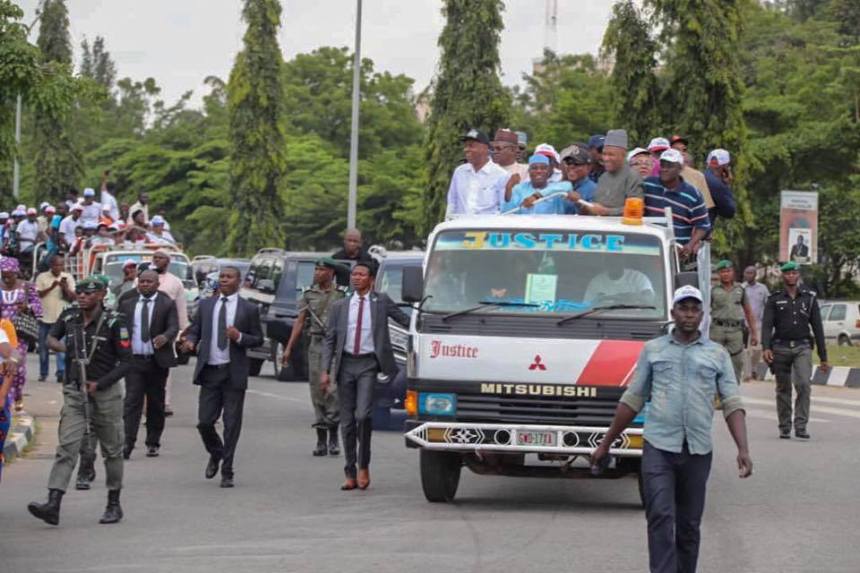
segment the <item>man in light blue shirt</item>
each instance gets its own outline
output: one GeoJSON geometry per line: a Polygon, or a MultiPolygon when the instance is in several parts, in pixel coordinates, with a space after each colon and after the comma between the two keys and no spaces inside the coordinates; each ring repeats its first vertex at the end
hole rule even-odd
{"type": "Polygon", "coordinates": [[[567,200],[567,194],[572,191],[572,184],[566,181],[553,183],[549,181],[552,167],[548,158],[543,155],[535,154],[529,160],[529,180],[514,186],[509,199],[503,201],[501,211],[506,213],[515,209],[514,214],[567,214],[575,212],[575,208],[571,202],[567,200]],[[535,204],[538,200],[551,196],[555,197],[535,204]]]}
{"type": "Polygon", "coordinates": [[[753,464],[748,451],[745,414],[730,357],[723,347],[701,336],[700,328],[703,316],[703,300],[700,290],[691,286],[683,286],[674,293],[672,315],[675,325],[672,333],[646,343],[638,361],[632,381],[618,404],[612,424],[591,458],[593,470],[598,471],[608,460],[610,446],[648,402],[649,406],[644,427],[644,447],[641,468],[648,526],[650,569],[651,573],[695,573],[700,541],[699,529],[704,507],[706,484],[710,470],[712,454],[711,432],[714,408],[714,396],[718,395],[722,401],[724,417],[738,450],[737,461],[740,478],[751,476],[753,464]]]}
{"type": "Polygon", "coordinates": [[[510,173],[490,160],[489,139],[487,135],[475,129],[472,129],[462,137],[466,162],[454,169],[447,197],[446,220],[458,215],[499,214],[500,197],[504,195],[504,187],[510,173]]]}

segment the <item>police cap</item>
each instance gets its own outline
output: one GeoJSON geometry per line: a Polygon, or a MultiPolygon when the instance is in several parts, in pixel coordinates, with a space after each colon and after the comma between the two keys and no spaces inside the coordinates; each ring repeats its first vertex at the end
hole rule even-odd
{"type": "Polygon", "coordinates": [[[315,261],[315,266],[328,268],[336,271],[344,268],[343,266],[331,257],[321,257],[315,261]]]}
{"type": "Polygon", "coordinates": [[[780,268],[781,272],[785,273],[786,272],[799,270],[799,264],[794,261],[790,261],[783,264],[780,268]]]}
{"type": "Polygon", "coordinates": [[[731,261],[727,259],[723,259],[718,262],[715,268],[718,272],[720,270],[733,268],[733,265],[731,261]]]}
{"type": "Polygon", "coordinates": [[[77,283],[75,289],[77,293],[87,293],[89,294],[106,290],[106,285],[104,281],[94,276],[90,276],[77,283]]]}

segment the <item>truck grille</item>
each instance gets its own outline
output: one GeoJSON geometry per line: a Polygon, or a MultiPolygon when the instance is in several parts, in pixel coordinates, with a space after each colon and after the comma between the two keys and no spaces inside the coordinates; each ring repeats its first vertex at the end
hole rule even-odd
{"type": "Polygon", "coordinates": [[[457,394],[457,420],[465,422],[527,423],[566,425],[601,425],[608,426],[611,422],[618,402],[618,398],[593,398],[589,399],[575,398],[564,399],[521,396],[491,396],[468,394],[457,394]]]}

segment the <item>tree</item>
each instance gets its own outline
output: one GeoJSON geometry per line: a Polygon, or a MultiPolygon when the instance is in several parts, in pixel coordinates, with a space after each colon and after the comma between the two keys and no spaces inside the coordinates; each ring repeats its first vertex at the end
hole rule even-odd
{"type": "Polygon", "coordinates": [[[603,56],[611,60],[613,65],[610,77],[613,125],[625,126],[632,141],[644,142],[654,135],[660,122],[658,110],[659,90],[655,72],[657,64],[657,44],[650,32],[651,27],[631,0],[625,0],[613,6],[613,15],[604,34],[602,49],[603,56]]]}
{"type": "Polygon", "coordinates": [[[504,26],[502,18],[503,3],[499,0],[445,0],[442,9],[446,22],[438,41],[441,52],[438,73],[434,81],[426,144],[426,161],[429,173],[425,201],[425,230],[429,230],[444,216],[447,191],[452,171],[462,159],[462,146],[459,139],[468,128],[473,127],[489,131],[506,125],[510,115],[510,97],[501,84],[499,51],[500,33],[504,26]]]}
{"type": "Polygon", "coordinates": [[[285,122],[285,107],[283,79],[283,61],[277,40],[277,32],[280,26],[281,7],[278,0],[244,0],[243,18],[247,25],[242,51],[237,55],[228,83],[228,103],[231,147],[230,184],[233,206],[229,227],[228,250],[231,254],[250,255],[262,246],[282,246],[283,240],[282,228],[284,209],[280,194],[286,169],[285,122]]]}
{"type": "MultiPolygon", "coordinates": [[[[33,109],[34,125],[33,147],[34,151],[33,161],[35,173],[35,199],[62,201],[69,189],[76,188],[83,171],[82,157],[75,140],[70,134],[66,109],[58,109],[41,105],[36,101],[33,109]]],[[[56,73],[71,79],[72,51],[70,41],[68,12],[64,0],[46,0],[42,9],[37,45],[40,49],[42,61],[53,66],[56,73]]]]}
{"type": "Polygon", "coordinates": [[[81,57],[80,74],[84,77],[91,79],[109,91],[113,89],[116,78],[116,67],[109,53],[105,48],[104,38],[98,35],[93,43],[91,48],[88,41],[85,37],[81,43],[81,57]]]}

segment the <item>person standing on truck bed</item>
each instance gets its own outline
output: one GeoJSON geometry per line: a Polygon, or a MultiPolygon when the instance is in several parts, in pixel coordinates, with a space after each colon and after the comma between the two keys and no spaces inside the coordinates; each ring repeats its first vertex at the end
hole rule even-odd
{"type": "Polygon", "coordinates": [[[307,322],[310,339],[308,350],[308,365],[311,400],[315,415],[314,427],[317,434],[317,444],[313,452],[313,456],[324,456],[328,454],[335,456],[339,454],[338,433],[340,418],[339,405],[336,388],[332,388],[327,392],[323,390],[321,384],[323,349],[323,344],[329,312],[334,302],[343,298],[346,294],[334,285],[334,274],[341,266],[333,258],[325,257],[316,261],[315,265],[313,286],[303,292],[299,304],[298,315],[294,323],[290,337],[283,354],[282,362],[284,367],[288,366],[290,356],[307,322]]]}
{"type": "Polygon", "coordinates": [[[711,339],[724,347],[729,353],[731,357],[736,379],[739,383],[742,379],[743,367],[744,335],[743,330],[744,320],[749,324],[751,341],[754,346],[758,344],[758,332],[746,292],[742,285],[736,283],[734,269],[730,260],[722,260],[715,266],[719,276],[719,284],[712,288],[711,299],[711,323],[709,333],[711,339]]]}
{"type": "Polygon", "coordinates": [[[593,471],[606,465],[612,444],[643,408],[646,402],[650,404],[644,427],[644,446],[641,469],[647,522],[650,571],[654,573],[696,572],[700,540],[700,523],[704,508],[706,487],[712,459],[713,395],[718,394],[722,400],[724,417],[738,450],[737,459],[739,477],[746,478],[752,474],[753,464],[749,454],[744,409],[729,356],[723,347],[703,337],[700,330],[703,317],[703,297],[697,288],[685,285],[674,292],[672,314],[675,325],[672,333],[647,342],[640,356],[631,383],[621,398],[609,429],[590,459],[593,471]]]}
{"type": "Polygon", "coordinates": [[[516,185],[512,188],[510,197],[506,199],[501,208],[503,213],[516,209],[515,214],[567,214],[575,212],[574,204],[566,200],[566,195],[572,192],[572,185],[569,181],[549,182],[552,171],[550,160],[546,156],[537,154],[530,157],[529,162],[529,179],[516,185]],[[555,197],[534,205],[537,200],[555,194],[555,197]]]}
{"type": "Polygon", "coordinates": [[[458,166],[453,172],[447,196],[446,220],[458,215],[498,214],[505,186],[509,179],[519,182],[518,176],[509,174],[506,170],[494,163],[490,157],[488,135],[476,129],[471,129],[460,139],[463,143],[466,162],[458,166]]]}
{"type": "Polygon", "coordinates": [[[372,292],[375,263],[358,262],[352,269],[351,276],[353,294],[348,298],[335,302],[330,308],[323,348],[321,387],[324,392],[328,391],[332,379],[337,382],[340,405],[340,415],[344,446],[346,479],[341,490],[366,489],[370,483],[369,469],[374,385],[380,371],[392,379],[397,375],[397,368],[389,336],[388,319],[392,319],[403,327],[409,326],[409,318],[386,293],[372,292]],[[356,441],[359,450],[356,457],[356,441]]]}
{"type": "Polygon", "coordinates": [[[792,423],[791,387],[793,381],[796,392],[794,419],[795,437],[803,439],[810,439],[806,426],[809,418],[813,336],[809,333],[811,327],[821,364],[819,369],[826,373],[829,369],[822,321],[816,293],[808,288],[798,284],[800,277],[798,263],[791,261],[781,266],[784,288],[773,293],[768,299],[764,311],[762,333],[763,359],[771,366],[776,378],[776,399],[780,438],[789,440],[792,423]]]}
{"type": "Polygon", "coordinates": [[[606,136],[603,149],[603,157],[605,172],[600,176],[593,203],[584,207],[583,212],[587,214],[605,216],[621,216],[627,198],[635,197],[642,198],[643,194],[642,181],[641,177],[629,167],[626,157],[628,142],[627,132],[623,129],[609,130],[606,136]]]}

